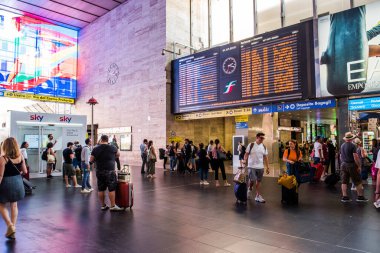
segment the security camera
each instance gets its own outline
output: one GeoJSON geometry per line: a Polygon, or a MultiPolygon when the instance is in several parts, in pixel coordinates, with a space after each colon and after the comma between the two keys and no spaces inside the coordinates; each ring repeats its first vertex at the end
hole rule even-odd
{"type": "Polygon", "coordinates": [[[165,55],[165,51],[166,50],[162,49],[161,55],[165,55]]]}

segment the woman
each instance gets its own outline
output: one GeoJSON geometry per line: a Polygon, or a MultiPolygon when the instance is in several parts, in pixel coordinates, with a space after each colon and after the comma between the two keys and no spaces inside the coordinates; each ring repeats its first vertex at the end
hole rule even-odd
{"type": "Polygon", "coordinates": [[[53,148],[54,144],[50,142],[47,145],[46,149],[47,155],[47,168],[46,166],[47,179],[50,179],[54,177],[51,175],[55,162],[55,154],[53,150],[53,148]]]}
{"type": "Polygon", "coordinates": [[[167,171],[166,166],[167,161],[169,156],[170,149],[169,145],[166,145],[165,153],[164,154],[163,165],[164,171],[167,171]]]}
{"type": "Polygon", "coordinates": [[[296,169],[294,166],[296,163],[302,161],[302,153],[299,148],[296,140],[290,140],[289,143],[289,148],[285,150],[285,151],[283,155],[283,161],[286,162],[287,174],[290,175],[296,175],[297,171],[295,171],[296,169]]]}
{"type": "MultiPolygon", "coordinates": [[[[377,209],[380,208],[380,157],[379,159],[380,152],[378,152],[376,159],[375,167],[378,169],[377,172],[376,188],[375,195],[375,200],[374,205],[377,209]]],[[[375,160],[375,157],[374,158],[375,160]]]]}
{"type": "Polygon", "coordinates": [[[24,159],[27,170],[27,172],[24,176],[28,181],[29,179],[29,170],[30,172],[29,168],[27,158],[28,160],[27,149],[29,146],[28,142],[23,142],[21,145],[20,150],[22,155],[24,159]]]}
{"type": "Polygon", "coordinates": [[[7,226],[7,230],[5,236],[9,239],[15,239],[16,227],[18,212],[17,202],[25,197],[25,192],[22,178],[20,174],[27,173],[27,171],[24,159],[21,154],[16,140],[12,137],[8,137],[3,143],[1,147],[2,152],[2,156],[0,158],[0,211],[1,215],[7,226]],[[9,217],[9,213],[5,203],[10,203],[11,211],[11,218],[9,217]]]}
{"type": "Polygon", "coordinates": [[[157,158],[155,150],[153,146],[153,141],[150,140],[148,143],[148,148],[147,146],[148,152],[147,159],[148,169],[147,178],[155,178],[154,173],[155,175],[155,164],[157,160],[157,158]]]}
{"type": "Polygon", "coordinates": [[[200,142],[199,147],[198,155],[199,159],[199,166],[200,184],[203,185],[209,185],[209,183],[207,181],[208,177],[209,163],[209,158],[207,154],[207,152],[204,148],[204,144],[200,142]]]}
{"type": "Polygon", "coordinates": [[[215,142],[215,146],[212,151],[212,155],[214,160],[215,178],[217,188],[219,186],[220,186],[219,182],[218,171],[220,167],[222,173],[222,177],[224,181],[224,186],[230,186],[226,179],[225,167],[224,166],[224,161],[226,157],[226,153],[222,146],[221,145],[219,139],[216,139],[215,142]]]}

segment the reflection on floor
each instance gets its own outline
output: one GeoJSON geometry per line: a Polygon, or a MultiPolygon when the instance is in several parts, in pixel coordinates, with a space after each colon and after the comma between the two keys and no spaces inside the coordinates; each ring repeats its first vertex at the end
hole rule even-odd
{"type": "MultiPolygon", "coordinates": [[[[275,178],[268,177],[264,179],[262,193],[268,203],[260,204],[250,201],[246,206],[236,205],[232,187],[222,187],[216,188],[213,182],[208,186],[200,186],[196,175],[181,176],[157,169],[157,178],[150,181],[139,174],[139,168],[133,168],[133,179],[135,190],[135,207],[122,213],[101,212],[95,192],[85,195],[80,193],[80,189],[66,189],[60,176],[50,180],[43,178],[31,180],[38,187],[32,195],[19,202],[20,213],[17,228],[16,241],[11,242],[0,236],[0,252],[60,252],[92,252],[240,252],[284,252],[379,252],[380,230],[379,214],[370,202],[363,204],[353,202],[346,204],[341,204],[339,188],[327,189],[323,183],[302,185],[300,189],[300,203],[298,207],[282,206],[280,202],[280,189],[275,178]]],[[[374,188],[366,185],[366,196],[372,200],[374,188]]],[[[5,234],[6,226],[1,221],[0,232],[5,234]]]]}

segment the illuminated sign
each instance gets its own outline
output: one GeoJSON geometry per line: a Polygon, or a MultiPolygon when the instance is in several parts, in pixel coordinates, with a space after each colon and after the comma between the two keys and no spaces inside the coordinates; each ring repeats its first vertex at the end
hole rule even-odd
{"type": "Polygon", "coordinates": [[[250,115],[252,114],[252,110],[251,106],[246,108],[232,109],[228,110],[212,111],[208,112],[190,113],[178,115],[175,115],[175,120],[192,120],[208,118],[227,117],[231,116],[250,115]]]}
{"type": "Polygon", "coordinates": [[[314,97],[314,71],[312,43],[312,22],[304,22],[238,42],[217,47],[172,61],[173,84],[172,97],[172,110],[174,114],[214,109],[228,108],[283,101],[314,97]]]}
{"type": "Polygon", "coordinates": [[[368,98],[349,100],[348,103],[348,109],[354,111],[365,110],[369,110],[380,109],[380,97],[371,97],[373,98],[368,98]]]}
{"type": "Polygon", "coordinates": [[[49,96],[41,95],[30,94],[19,92],[8,91],[4,92],[0,92],[0,96],[8,97],[13,98],[27,99],[34,100],[50,102],[67,103],[73,104],[74,103],[74,99],[70,98],[66,98],[49,96]]]}
{"type": "Polygon", "coordinates": [[[55,102],[72,103],[77,96],[77,42],[78,32],[67,28],[55,25],[51,23],[30,17],[0,10],[0,39],[1,43],[0,48],[0,90],[6,97],[23,98],[55,102]],[[7,93],[9,91],[16,92],[15,94],[7,93]],[[55,100],[52,98],[60,98],[55,100]]]}
{"type": "Polygon", "coordinates": [[[287,127],[279,126],[278,129],[278,131],[285,131],[298,132],[302,132],[303,130],[302,128],[298,127],[287,127]]]}

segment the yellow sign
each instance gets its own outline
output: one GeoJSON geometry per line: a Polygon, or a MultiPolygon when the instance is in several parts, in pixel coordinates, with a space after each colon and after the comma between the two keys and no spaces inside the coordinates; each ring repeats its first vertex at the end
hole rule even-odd
{"type": "Polygon", "coordinates": [[[237,116],[235,117],[235,121],[236,123],[241,122],[248,122],[248,115],[240,115],[242,116],[237,116]]]}
{"type": "Polygon", "coordinates": [[[172,136],[174,137],[169,137],[168,140],[169,142],[167,143],[171,143],[173,140],[175,143],[179,142],[177,143],[183,142],[183,138],[178,136],[172,136]]]}
{"type": "Polygon", "coordinates": [[[234,116],[247,115],[251,115],[252,113],[252,108],[250,107],[245,107],[247,108],[243,108],[224,110],[216,111],[200,112],[183,114],[179,115],[175,115],[175,120],[181,121],[184,120],[188,120],[203,119],[208,118],[227,117],[234,116]]]}
{"type": "Polygon", "coordinates": [[[23,99],[27,99],[34,100],[51,102],[68,103],[72,104],[74,103],[74,99],[70,98],[53,97],[51,96],[39,95],[23,93],[10,91],[6,91],[5,93],[4,91],[4,97],[18,98],[23,99]]]}

